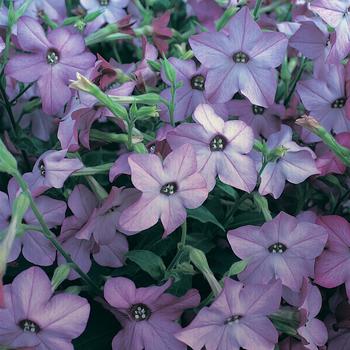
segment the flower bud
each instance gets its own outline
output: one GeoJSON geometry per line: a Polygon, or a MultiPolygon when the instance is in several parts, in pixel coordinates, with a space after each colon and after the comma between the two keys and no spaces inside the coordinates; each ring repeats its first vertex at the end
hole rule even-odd
{"type": "Polygon", "coordinates": [[[4,143],[3,143],[0,138],[0,172],[5,172],[9,174],[14,175],[17,171],[17,164],[16,160],[13,156],[7,149],[4,143]]]}

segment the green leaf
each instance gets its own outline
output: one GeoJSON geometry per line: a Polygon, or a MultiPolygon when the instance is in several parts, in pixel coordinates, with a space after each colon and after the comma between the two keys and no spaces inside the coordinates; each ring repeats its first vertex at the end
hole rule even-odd
{"type": "Polygon", "coordinates": [[[194,209],[187,209],[188,217],[195,219],[203,223],[211,223],[215,225],[224,231],[226,230],[223,226],[216,218],[206,207],[202,206],[201,207],[194,209]]]}
{"type": "Polygon", "coordinates": [[[222,181],[217,181],[216,185],[217,187],[218,188],[224,192],[230,197],[234,199],[237,199],[239,196],[237,191],[232,187],[228,185],[221,182],[222,181]]]}
{"type": "Polygon", "coordinates": [[[157,255],[150,251],[144,250],[134,250],[127,253],[126,256],[127,258],[138,265],[141,269],[149,274],[153,278],[157,280],[163,277],[166,270],[163,260],[157,255]]]}

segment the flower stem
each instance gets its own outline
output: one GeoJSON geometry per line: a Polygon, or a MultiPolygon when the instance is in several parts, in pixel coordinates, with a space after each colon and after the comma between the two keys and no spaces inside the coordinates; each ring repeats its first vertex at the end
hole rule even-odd
{"type": "Polygon", "coordinates": [[[187,234],[187,220],[185,220],[183,224],[181,226],[181,237],[180,246],[181,248],[185,246],[186,242],[187,234]]]}
{"type": "Polygon", "coordinates": [[[253,15],[255,20],[258,20],[259,16],[259,12],[262,2],[262,0],[257,0],[256,3],[255,7],[253,11],[253,15]]]}
{"type": "Polygon", "coordinates": [[[44,235],[51,243],[56,249],[65,259],[79,275],[85,283],[93,289],[97,294],[101,294],[100,288],[87,274],[83,272],[80,268],[72,259],[70,255],[64,249],[58,241],[54,233],[50,230],[45,221],[37,206],[27,185],[27,184],[19,172],[17,172],[14,176],[17,182],[22,190],[27,196],[30,202],[30,206],[42,229],[42,232],[44,235]]]}
{"type": "Polygon", "coordinates": [[[291,84],[291,88],[287,97],[285,101],[285,106],[288,106],[293,96],[296,86],[302,75],[306,67],[305,62],[306,62],[306,58],[303,56],[302,56],[299,69],[296,76],[294,80],[291,84]]]}

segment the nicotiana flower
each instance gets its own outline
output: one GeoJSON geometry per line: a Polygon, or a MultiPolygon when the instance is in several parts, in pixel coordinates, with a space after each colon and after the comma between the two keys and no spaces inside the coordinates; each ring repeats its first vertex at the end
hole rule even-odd
{"type": "Polygon", "coordinates": [[[5,72],[7,75],[19,81],[27,83],[37,81],[41,97],[42,107],[43,111],[48,114],[55,114],[60,110],[71,97],[71,91],[68,86],[70,79],[74,79],[77,72],[83,72],[93,65],[95,58],[93,54],[87,52],[83,38],[80,34],[72,34],[67,28],[60,28],[53,30],[46,35],[39,23],[30,17],[23,16],[18,20],[18,31],[17,38],[21,49],[27,53],[15,54],[9,61],[6,67],[5,72]]]}
{"type": "Polygon", "coordinates": [[[128,160],[131,171],[131,180],[135,187],[142,192],[140,199],[123,211],[120,217],[119,224],[124,230],[136,233],[151,227],[160,219],[164,227],[164,236],[170,234],[186,220],[186,208],[194,209],[202,205],[208,195],[208,191],[206,182],[202,175],[198,173],[195,152],[191,145],[187,144],[173,151],[162,161],[157,155],[151,154],[143,155],[139,154],[129,155],[128,160]]]}
{"type": "Polygon", "coordinates": [[[67,150],[56,151],[50,150],[41,155],[36,162],[32,172],[24,174],[24,178],[27,182],[31,191],[34,196],[38,196],[50,188],[62,188],[64,183],[71,174],[83,167],[83,163],[78,158],[70,159],[66,158],[67,150]]]}
{"type": "Polygon", "coordinates": [[[53,296],[50,280],[42,269],[35,267],[28,269],[16,276],[12,283],[4,286],[5,300],[6,309],[0,309],[0,344],[11,349],[18,348],[27,347],[34,350],[70,350],[74,348],[70,341],[83,333],[86,326],[90,311],[90,307],[86,299],[73,294],[63,293],[53,296]]]}
{"type": "Polygon", "coordinates": [[[102,14],[97,17],[94,21],[88,24],[87,31],[89,33],[93,32],[106,23],[115,23],[119,20],[126,16],[125,8],[129,5],[130,0],[80,0],[81,5],[86,9],[88,13],[95,12],[101,9],[102,14]]]}
{"type": "MultiPolygon", "coordinates": [[[[17,259],[22,251],[22,253],[26,260],[38,265],[45,266],[52,265],[56,257],[56,251],[52,244],[49,241],[42,233],[29,229],[25,229],[23,234],[15,239],[11,251],[8,261],[13,261],[17,259]]],[[[35,199],[35,203],[49,228],[52,228],[62,224],[65,216],[66,206],[65,202],[51,198],[47,196],[41,196],[36,198],[35,199]]],[[[0,209],[1,213],[0,218],[0,228],[6,228],[9,224],[11,217],[11,210],[12,204],[16,196],[18,190],[18,186],[13,179],[11,179],[8,186],[8,195],[0,191],[0,209]]],[[[41,226],[31,209],[28,209],[23,218],[23,224],[35,226],[41,226]]]]}
{"type": "MultiPolygon", "coordinates": [[[[205,87],[205,83],[207,74],[207,69],[202,66],[197,69],[195,62],[191,60],[182,60],[171,57],[169,61],[175,69],[177,82],[182,84],[182,86],[176,90],[175,101],[174,119],[176,122],[181,121],[191,116],[195,109],[200,104],[209,104],[221,115],[227,116],[227,111],[224,104],[216,104],[215,100],[209,101],[205,87]]],[[[169,122],[170,120],[168,108],[162,104],[160,107],[161,111],[160,116],[162,120],[169,122]]],[[[170,102],[171,96],[171,92],[169,87],[161,92],[161,96],[170,102]]],[[[169,85],[171,84],[166,77],[164,71],[162,70],[161,75],[163,80],[169,85]]]]}
{"type": "MultiPolygon", "coordinates": [[[[315,163],[315,159],[316,157],[312,150],[307,147],[301,147],[292,140],[292,132],[291,128],[283,124],[280,131],[273,134],[269,137],[266,143],[268,150],[274,152],[273,156],[264,168],[261,174],[261,180],[259,188],[259,193],[263,195],[272,194],[274,198],[278,199],[281,195],[285,186],[286,180],[294,184],[298,184],[304,181],[312,175],[319,173],[315,163]]],[[[257,168],[261,169],[261,157],[257,163],[257,168]]]]}
{"type": "MultiPolygon", "coordinates": [[[[199,20],[201,25],[206,27],[210,31],[215,31],[215,21],[219,19],[222,15],[224,11],[222,7],[217,3],[210,0],[188,0],[187,2],[191,8],[195,15],[199,20]]],[[[237,5],[231,1],[231,6],[237,5]]]]}
{"type": "Polygon", "coordinates": [[[278,333],[267,316],[278,310],[280,304],[281,294],[281,284],[280,280],[272,281],[267,285],[255,284],[245,284],[226,278],[224,284],[224,288],[220,294],[210,307],[203,307],[199,312],[191,324],[176,334],[177,338],[189,346],[194,350],[200,350],[204,348],[207,350],[222,350],[227,349],[234,350],[238,350],[242,348],[249,350],[259,349],[264,350],[273,350],[278,340],[278,333]]]}
{"type": "Polygon", "coordinates": [[[214,110],[208,105],[199,105],[194,112],[193,118],[197,123],[184,123],[178,126],[173,132],[169,132],[167,136],[167,140],[173,150],[184,144],[191,144],[195,150],[197,159],[198,170],[206,179],[209,190],[214,189],[216,176],[218,175],[221,181],[232,186],[248,192],[252,191],[256,184],[257,174],[253,160],[247,155],[252,149],[254,141],[254,137],[252,129],[243,122],[235,120],[225,122],[222,118],[215,114],[214,110]]]}
{"type": "Polygon", "coordinates": [[[167,52],[168,50],[169,45],[167,41],[172,37],[172,31],[168,26],[170,19],[170,13],[171,12],[167,11],[160,16],[153,19],[152,24],[152,39],[154,44],[157,48],[160,53],[162,54],[167,52]]]}
{"type": "Polygon", "coordinates": [[[350,226],[349,222],[340,216],[332,215],[326,216],[319,217],[317,223],[325,228],[328,233],[328,240],[325,249],[320,257],[316,260],[315,273],[315,282],[320,285],[327,288],[333,288],[344,283],[347,291],[347,296],[350,297],[350,277],[349,273],[350,263],[350,256],[349,252],[350,242],[350,226]]]}
{"type": "Polygon", "coordinates": [[[189,41],[196,58],[209,70],[205,82],[207,94],[217,102],[226,102],[231,99],[234,94],[239,91],[254,104],[266,107],[273,104],[277,85],[277,73],[275,68],[282,63],[286,51],[288,40],[284,34],[275,32],[263,32],[251,16],[249,9],[245,6],[233,17],[227,25],[228,36],[221,32],[215,33],[211,32],[199,34],[191,37],[189,41]]]}
{"type": "Polygon", "coordinates": [[[249,225],[228,231],[228,239],[233,251],[238,257],[247,261],[249,266],[239,275],[239,279],[248,283],[267,283],[273,278],[280,278],[284,286],[288,287],[294,291],[299,291],[302,285],[303,277],[314,277],[314,270],[315,258],[320,255],[327,241],[327,232],[322,226],[306,222],[299,222],[297,218],[283,212],[280,212],[275,218],[267,222],[260,227],[249,225]]]}
{"type": "MultiPolygon", "coordinates": [[[[347,117],[345,109],[347,98],[345,91],[345,73],[343,65],[324,65],[317,78],[307,80],[299,81],[297,88],[297,91],[305,107],[313,117],[317,119],[324,128],[328,131],[332,131],[335,133],[346,132],[350,131],[350,122],[347,117]]],[[[301,134],[302,139],[307,142],[311,142],[320,141],[319,137],[313,134],[303,127],[301,134]]]]}
{"type": "MultiPolygon", "coordinates": [[[[96,216],[101,204],[96,197],[86,186],[80,184],[75,186],[68,199],[68,206],[74,215],[66,218],[62,225],[59,239],[64,249],[69,252],[73,260],[85,272],[89,272],[91,265],[91,261],[90,254],[99,265],[111,267],[119,267],[123,265],[128,248],[128,243],[124,235],[118,232],[116,226],[119,216],[119,205],[128,201],[136,196],[127,189],[121,190],[113,188],[109,197],[106,201],[111,205],[115,205],[104,211],[106,215],[96,216]],[[87,230],[93,230],[93,235],[89,234],[86,239],[77,237],[84,231],[85,235],[87,230]],[[101,242],[101,234],[105,234],[105,231],[111,232],[108,240],[101,242]]],[[[71,271],[69,278],[72,279],[79,277],[75,271],[71,271]]],[[[64,258],[58,254],[58,263],[65,263],[64,258]]],[[[106,202],[101,205],[106,209],[106,202]]]]}
{"type": "Polygon", "coordinates": [[[328,57],[328,62],[330,63],[337,64],[349,54],[350,48],[350,15],[349,10],[350,4],[350,0],[315,0],[310,3],[310,9],[317,14],[329,25],[335,29],[336,33],[336,40],[332,48],[328,57]]]}
{"type": "Polygon", "coordinates": [[[260,106],[251,104],[248,100],[232,100],[226,103],[227,108],[230,115],[237,116],[245,123],[252,128],[255,137],[258,138],[262,136],[267,139],[271,134],[280,131],[281,125],[281,118],[285,115],[285,110],[284,106],[277,104],[272,104],[269,108],[265,108],[260,106]]]}
{"type": "MultiPolygon", "coordinates": [[[[315,152],[317,156],[316,165],[319,171],[321,176],[332,173],[337,174],[342,174],[346,171],[346,167],[338,157],[322,142],[316,145],[315,152]]],[[[346,132],[347,133],[340,133],[335,136],[335,138],[339,144],[350,149],[350,133],[346,132]]]]}
{"type": "Polygon", "coordinates": [[[136,288],[134,283],[129,279],[122,277],[108,279],[104,288],[104,296],[108,303],[116,309],[116,316],[120,322],[123,328],[114,338],[112,344],[113,350],[127,349],[138,350],[185,350],[187,347],[175,338],[173,335],[181,329],[180,325],[174,321],[178,320],[185,309],[195,307],[199,304],[200,298],[198,291],[193,289],[189,290],[183,297],[177,297],[164,292],[171,286],[171,280],[160,286],[153,286],[142,288],[136,288]]]}

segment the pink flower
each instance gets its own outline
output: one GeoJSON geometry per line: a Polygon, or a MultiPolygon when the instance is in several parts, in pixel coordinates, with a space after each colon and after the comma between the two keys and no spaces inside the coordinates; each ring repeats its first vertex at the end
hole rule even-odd
{"type": "Polygon", "coordinates": [[[299,291],[302,285],[303,277],[313,277],[314,271],[315,258],[320,255],[327,240],[327,231],[319,225],[306,222],[300,222],[294,217],[281,211],[275,218],[267,222],[260,227],[249,225],[232,230],[228,232],[228,239],[233,251],[238,257],[247,261],[249,266],[239,275],[239,279],[248,283],[267,283],[273,278],[280,278],[283,285],[288,287],[294,291],[299,291]]]}
{"type": "Polygon", "coordinates": [[[204,348],[207,350],[239,350],[240,348],[266,350],[272,350],[278,341],[278,333],[267,316],[278,310],[280,304],[281,294],[281,281],[274,281],[267,285],[245,284],[226,278],[223,290],[210,307],[203,307],[189,326],[176,334],[177,338],[189,346],[194,350],[201,350],[204,348]]]}
{"type": "Polygon", "coordinates": [[[204,177],[197,172],[197,164],[194,150],[191,145],[185,145],[172,152],[164,159],[163,164],[158,156],[151,154],[146,155],[136,154],[129,156],[128,160],[131,170],[131,179],[135,187],[142,192],[141,198],[125,210],[121,215],[119,223],[124,230],[138,232],[154,226],[160,218],[165,230],[164,235],[169,235],[185,221],[187,214],[185,208],[193,209],[201,206],[208,196],[208,191],[204,177]]]}
{"type": "Polygon", "coordinates": [[[179,298],[164,292],[172,285],[170,280],[161,286],[152,286],[144,288],[136,288],[134,283],[126,278],[120,277],[118,278],[112,278],[107,281],[104,288],[104,296],[108,303],[116,309],[116,316],[124,328],[114,337],[112,345],[113,350],[120,350],[124,349],[137,350],[185,350],[186,346],[180,343],[173,335],[181,329],[180,325],[174,321],[178,320],[184,310],[198,305],[200,300],[197,290],[191,289],[184,296],[179,298]]]}
{"type": "Polygon", "coordinates": [[[28,347],[37,350],[69,350],[74,348],[70,341],[83,333],[87,323],[90,311],[90,307],[87,300],[76,295],[65,293],[61,293],[55,296],[52,295],[51,283],[44,271],[37,267],[32,267],[19,274],[10,285],[5,285],[4,289],[6,309],[0,309],[0,344],[11,348],[17,348],[28,347]]]}
{"type": "Polygon", "coordinates": [[[195,150],[197,159],[198,169],[206,180],[209,190],[214,189],[216,177],[218,175],[221,181],[232,186],[248,192],[252,191],[256,184],[257,174],[253,160],[247,155],[252,149],[254,141],[253,130],[241,121],[231,121],[225,122],[222,118],[215,114],[214,110],[208,105],[199,105],[194,112],[193,118],[196,123],[184,123],[178,126],[174,132],[168,132],[167,139],[172,149],[176,149],[182,145],[187,144],[191,144],[195,150]]]}

